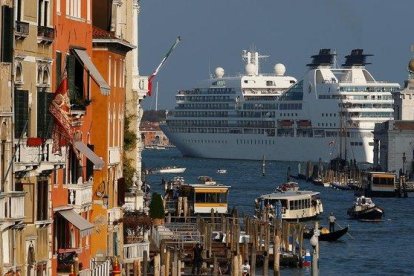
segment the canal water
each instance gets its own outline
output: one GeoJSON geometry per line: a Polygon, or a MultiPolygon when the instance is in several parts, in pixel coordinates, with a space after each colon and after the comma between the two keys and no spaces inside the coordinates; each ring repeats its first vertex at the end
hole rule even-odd
{"type": "MultiPolygon", "coordinates": [[[[414,270],[412,266],[414,261],[414,198],[412,194],[407,198],[373,198],[374,202],[385,210],[385,216],[384,221],[375,223],[354,221],[347,218],[346,209],[351,207],[354,199],[353,191],[345,191],[317,186],[303,181],[299,181],[300,189],[306,190],[320,191],[325,212],[319,218],[320,224],[328,226],[327,216],[332,211],[337,219],[337,223],[343,227],[349,226],[349,234],[342,237],[340,241],[332,243],[326,242],[320,242],[320,275],[414,275],[414,270]]],[[[230,207],[236,206],[240,214],[253,214],[254,208],[254,199],[262,194],[270,193],[280,184],[286,181],[287,170],[290,166],[292,175],[297,173],[297,163],[289,162],[265,161],[265,176],[262,175],[262,161],[223,160],[182,157],[178,150],[173,148],[165,150],[145,150],[142,155],[144,164],[147,169],[156,167],[173,166],[187,167],[185,173],[181,174],[187,183],[196,183],[198,176],[204,175],[213,177],[218,183],[232,186],[229,196],[230,207]],[[227,174],[217,174],[217,169],[227,169],[227,174]]],[[[146,178],[153,192],[163,192],[162,179],[170,180],[174,175],[162,174],[164,175],[151,175],[146,178]]],[[[303,269],[283,269],[281,275],[312,275],[309,268],[303,269]]],[[[307,248],[311,249],[311,245],[307,244],[307,248]]]]}

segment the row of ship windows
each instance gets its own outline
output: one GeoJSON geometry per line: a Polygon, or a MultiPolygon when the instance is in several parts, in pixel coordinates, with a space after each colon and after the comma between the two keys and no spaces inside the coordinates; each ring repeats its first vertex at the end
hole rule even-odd
{"type": "Polygon", "coordinates": [[[207,144],[227,144],[227,141],[225,140],[211,140],[195,139],[185,139],[184,141],[188,143],[192,143],[207,144]]]}
{"type": "Polygon", "coordinates": [[[346,92],[360,92],[364,91],[369,92],[394,92],[399,90],[399,88],[397,87],[363,87],[354,86],[350,87],[340,87],[339,91],[346,92]]]}
{"type": "Polygon", "coordinates": [[[193,102],[213,102],[234,101],[228,96],[189,96],[177,95],[176,98],[177,100],[193,102]]]}
{"type": "Polygon", "coordinates": [[[192,104],[178,104],[177,109],[227,109],[229,108],[229,104],[212,103],[204,104],[196,104],[190,103],[192,104]]]}
{"type": "MultiPolygon", "coordinates": [[[[238,134],[242,133],[249,134],[266,134],[269,136],[274,136],[276,132],[272,129],[253,129],[231,128],[193,128],[171,127],[171,131],[177,133],[233,133],[238,134]]],[[[312,131],[310,128],[309,130],[297,131],[297,137],[333,137],[331,138],[339,137],[338,131],[331,131],[320,129],[316,129],[312,131]]],[[[373,134],[368,132],[364,133],[346,132],[345,136],[349,138],[359,139],[360,138],[373,138],[373,134]]],[[[278,129],[278,136],[294,136],[294,132],[293,129],[278,129]]],[[[255,142],[255,140],[247,140],[241,139],[236,141],[241,144],[252,143],[262,143],[262,142],[255,142]],[[249,141],[254,141],[252,142],[247,142],[249,141]]],[[[270,140],[257,140],[259,141],[272,141],[270,140]]],[[[269,142],[263,142],[264,144],[269,142]]]]}

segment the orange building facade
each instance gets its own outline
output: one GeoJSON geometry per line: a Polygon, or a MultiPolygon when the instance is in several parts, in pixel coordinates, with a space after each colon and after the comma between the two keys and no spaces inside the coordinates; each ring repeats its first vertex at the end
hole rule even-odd
{"type": "MultiPolygon", "coordinates": [[[[91,87],[98,83],[101,94],[108,95],[110,89],[91,61],[92,49],[92,0],[56,0],[53,13],[56,36],[53,51],[54,58],[53,69],[55,76],[52,87],[55,92],[55,98],[52,103],[56,108],[52,113],[55,118],[54,143],[66,148],[66,163],[64,168],[56,171],[57,175],[52,191],[53,224],[52,261],[52,275],[58,275],[62,273],[87,271],[91,268],[93,261],[91,254],[91,237],[100,229],[91,221],[92,205],[92,195],[97,193],[93,189],[94,171],[103,169],[104,163],[100,157],[93,152],[94,146],[91,142],[93,122],[93,104],[94,100],[91,87]]],[[[100,204],[104,204],[105,199],[103,193],[100,198],[100,204]]],[[[100,223],[106,226],[106,219],[100,223]]]]}
{"type": "MultiPolygon", "coordinates": [[[[105,209],[99,203],[93,205],[92,220],[99,220],[100,218],[108,216],[108,227],[103,229],[99,233],[92,236],[92,256],[115,256],[122,257],[123,243],[123,229],[120,220],[122,217],[122,206],[124,203],[125,182],[123,176],[123,169],[122,162],[125,104],[126,90],[125,75],[126,71],[125,64],[126,53],[134,48],[133,46],[126,41],[115,36],[114,33],[94,26],[93,29],[93,51],[92,60],[110,86],[111,90],[110,94],[105,96],[100,93],[100,89],[96,84],[92,85],[92,96],[94,100],[94,115],[91,140],[95,146],[95,150],[98,155],[102,157],[105,162],[103,170],[95,172],[93,190],[99,190],[108,196],[108,203],[105,209]]],[[[94,200],[99,200],[98,196],[94,193],[94,200]]]]}

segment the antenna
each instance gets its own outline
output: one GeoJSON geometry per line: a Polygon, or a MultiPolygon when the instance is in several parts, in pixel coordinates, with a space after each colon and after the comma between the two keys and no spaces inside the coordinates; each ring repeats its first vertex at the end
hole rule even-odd
{"type": "Polygon", "coordinates": [[[209,78],[212,79],[211,67],[210,60],[210,56],[208,59],[208,68],[209,78]]]}

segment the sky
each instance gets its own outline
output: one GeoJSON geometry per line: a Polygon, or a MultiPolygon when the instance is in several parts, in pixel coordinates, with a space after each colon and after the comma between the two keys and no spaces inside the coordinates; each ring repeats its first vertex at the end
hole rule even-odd
{"type": "MultiPolygon", "coordinates": [[[[177,37],[181,36],[182,40],[159,73],[154,82],[154,93],[156,81],[159,85],[158,109],[172,110],[175,105],[175,96],[178,90],[194,88],[198,82],[209,77],[209,73],[219,66],[224,68],[226,75],[235,75],[244,71],[244,64],[241,58],[242,50],[254,49],[270,57],[261,62],[261,73],[272,73],[275,63],[283,63],[286,67],[286,74],[301,80],[307,70],[306,64],[310,62],[310,56],[316,54],[320,48],[336,49],[338,64],[343,64],[344,56],[349,54],[352,49],[363,48],[365,53],[375,55],[367,60],[373,64],[366,66],[376,80],[395,82],[402,84],[407,77],[407,64],[414,55],[410,50],[414,43],[413,20],[414,0],[289,0],[285,1],[277,0],[140,0],[141,8],[139,18],[139,69],[141,75],[150,75],[160,62],[177,37]]],[[[155,109],[155,92],[153,96],[145,98],[143,104],[145,110],[155,109]]]]}

